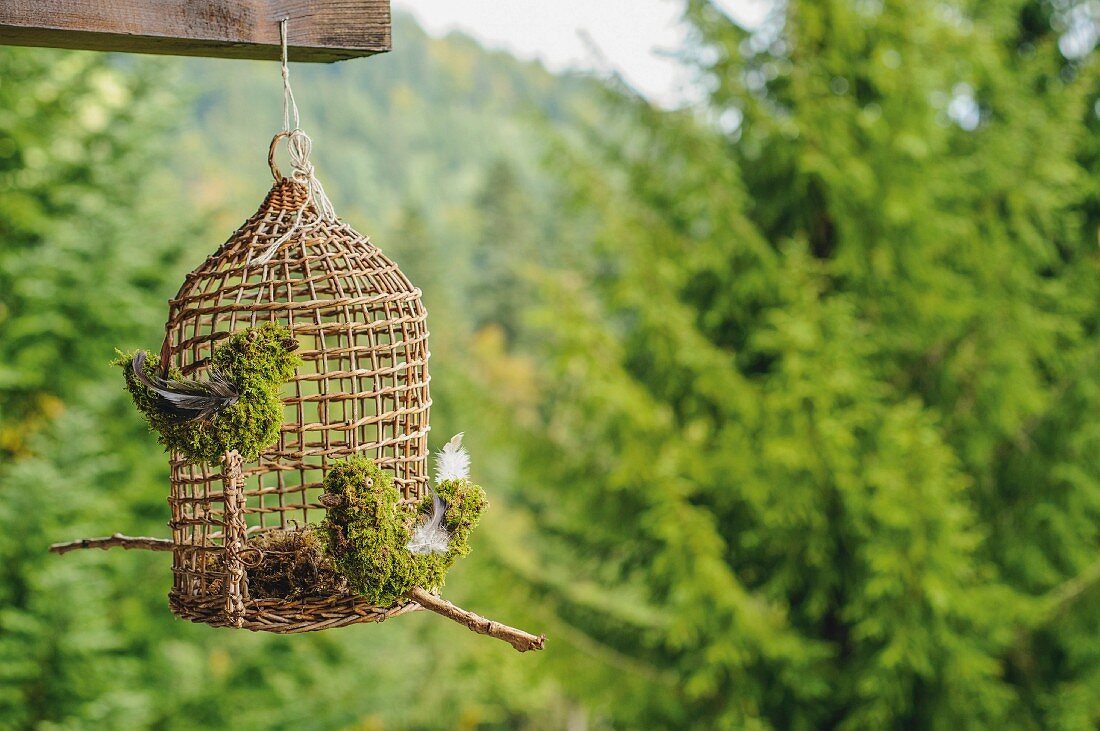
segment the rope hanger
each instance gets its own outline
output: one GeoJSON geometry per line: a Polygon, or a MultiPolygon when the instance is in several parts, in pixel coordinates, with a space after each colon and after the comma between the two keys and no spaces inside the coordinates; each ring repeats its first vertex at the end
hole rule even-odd
{"type": "Polygon", "coordinates": [[[273,159],[279,140],[285,139],[293,170],[290,177],[306,189],[307,196],[295,214],[295,221],[288,230],[257,257],[251,259],[249,263],[264,265],[268,263],[279,249],[296,235],[306,233],[318,227],[322,222],[335,223],[337,218],[334,208],[315,173],[315,169],[310,160],[312,141],[300,127],[300,114],[289,79],[287,32],[289,17],[279,21],[281,53],[281,74],[283,82],[283,129],[273,138],[269,153],[269,162],[273,175],[277,181],[283,179],[273,159]],[[311,204],[317,215],[316,220],[306,225],[302,224],[304,213],[311,204]]]}

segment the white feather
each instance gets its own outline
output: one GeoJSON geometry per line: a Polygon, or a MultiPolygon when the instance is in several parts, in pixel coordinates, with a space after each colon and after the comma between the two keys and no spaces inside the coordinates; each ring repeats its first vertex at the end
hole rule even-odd
{"type": "MultiPolygon", "coordinates": [[[[407,546],[408,551],[417,555],[424,555],[434,553],[445,553],[449,550],[450,534],[442,522],[449,504],[429,487],[433,499],[432,510],[424,522],[416,527],[407,546]]],[[[453,480],[463,480],[469,478],[469,469],[470,457],[466,449],[461,445],[463,433],[458,433],[436,454],[436,484],[453,480]]]]}
{"type": "Polygon", "coordinates": [[[469,475],[470,456],[466,449],[461,445],[463,433],[458,433],[437,453],[436,462],[436,483],[438,484],[446,481],[467,479],[469,475]]]}
{"type": "Polygon", "coordinates": [[[449,550],[450,534],[442,523],[448,504],[433,490],[429,487],[433,500],[432,511],[425,522],[416,528],[406,547],[409,552],[418,555],[422,555],[434,553],[445,553],[449,550]]]}

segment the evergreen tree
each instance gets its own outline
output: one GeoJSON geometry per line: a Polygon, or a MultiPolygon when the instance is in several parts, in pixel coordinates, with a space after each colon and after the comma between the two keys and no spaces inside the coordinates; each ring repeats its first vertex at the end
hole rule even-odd
{"type": "Polygon", "coordinates": [[[512,164],[501,158],[490,165],[484,185],[474,202],[482,218],[481,226],[470,255],[473,278],[471,300],[475,307],[472,320],[475,328],[491,324],[501,328],[507,338],[513,338],[518,330],[518,320],[529,293],[524,289],[522,276],[525,266],[531,263],[536,253],[531,241],[532,234],[538,233],[530,223],[535,213],[524,188],[524,183],[512,164]]]}
{"type": "Polygon", "coordinates": [[[155,90],[162,75],[150,64],[125,75],[97,56],[2,49],[0,57],[0,236],[0,415],[0,455],[22,453],[27,435],[64,409],[64,401],[76,396],[82,387],[111,371],[101,345],[157,333],[153,304],[142,298],[180,270],[178,233],[190,224],[157,201],[167,190],[150,141],[167,129],[164,107],[167,94],[155,90]],[[133,224],[141,220],[149,230],[133,224]]]}
{"type": "Polygon", "coordinates": [[[131,728],[148,723],[154,706],[142,661],[152,645],[140,609],[162,601],[164,581],[149,580],[156,564],[111,555],[62,560],[45,553],[49,543],[73,534],[96,534],[106,525],[161,532],[164,466],[118,388],[100,389],[105,379],[118,386],[109,363],[115,345],[156,342],[163,309],[159,294],[179,275],[182,233],[193,224],[178,218],[170,205],[178,194],[157,164],[164,148],[153,142],[166,127],[168,95],[156,90],[167,80],[158,64],[125,72],[101,55],[0,48],[0,285],[0,515],[0,700],[0,717],[7,728],[94,725],[104,728],[131,728]]]}
{"type": "Polygon", "coordinates": [[[389,255],[397,261],[402,270],[410,279],[414,285],[422,289],[426,296],[436,296],[444,282],[438,264],[440,253],[434,243],[429,221],[420,206],[409,203],[402,208],[391,241],[376,242],[389,255]]]}
{"type": "Polygon", "coordinates": [[[708,2],[689,4],[711,123],[625,98],[593,164],[583,150],[562,164],[574,190],[573,213],[595,225],[592,259],[546,278],[542,312],[533,316],[524,344],[539,375],[534,389],[497,392],[507,413],[520,414],[517,504],[531,513],[530,555],[502,554],[502,561],[553,608],[573,646],[558,669],[596,714],[625,725],[803,728],[974,727],[1092,728],[1100,717],[1096,591],[1100,506],[1095,356],[1100,278],[1093,230],[1095,178],[1084,168],[1097,85],[1095,58],[1060,54],[1052,7],[1042,3],[792,2],[753,33],[740,28],[708,2]],[[611,683],[627,699],[610,707],[600,702],[611,683]],[[578,653],[604,658],[605,670],[582,666],[578,653]]]}

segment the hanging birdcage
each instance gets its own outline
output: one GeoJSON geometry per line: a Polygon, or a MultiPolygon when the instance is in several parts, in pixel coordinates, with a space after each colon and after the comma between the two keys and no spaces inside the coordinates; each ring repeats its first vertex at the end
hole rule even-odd
{"type": "MultiPolygon", "coordinates": [[[[227,530],[238,515],[244,519],[245,539],[270,529],[289,530],[305,525],[324,508],[318,503],[324,474],[333,461],[363,454],[391,472],[404,499],[415,502],[425,493],[429,396],[427,326],[421,293],[369,239],[342,222],[324,220],[309,202],[306,185],[280,174],[272,158],[279,136],[273,141],[271,167],[276,181],[257,212],[187,278],[170,306],[161,361],[178,367],[184,376],[200,376],[216,344],[239,329],[271,323],[289,328],[297,341],[303,362],[284,395],[284,420],[277,443],[265,450],[255,462],[242,465],[243,501],[236,514],[225,498],[226,470],[190,462],[176,452],[171,459],[171,496],[174,582],[169,598],[173,610],[179,617],[214,624],[236,621],[224,613],[227,530]],[[292,231],[300,231],[271,252],[272,245],[292,231]]],[[[244,627],[281,632],[297,632],[381,619],[403,611],[405,607],[375,608],[349,594],[288,600],[253,599],[242,617],[244,627]]],[[[264,560],[257,550],[238,558],[245,563],[264,560]]]]}
{"type": "Polygon", "coordinates": [[[226,449],[219,465],[175,451],[171,452],[171,539],[114,536],[53,545],[53,553],[114,546],[173,552],[173,582],[168,601],[175,615],[195,622],[279,633],[298,633],[377,621],[423,607],[524,651],[543,648],[544,638],[489,620],[455,606],[422,586],[409,586],[389,606],[377,606],[350,589],[309,533],[328,508],[322,498],[330,468],[352,457],[365,457],[392,476],[402,506],[418,504],[429,488],[426,467],[429,406],[428,333],[421,295],[395,264],[365,237],[338,220],[312,175],[308,160],[308,139],[297,130],[274,138],[268,158],[276,181],[257,212],[189,276],[171,303],[158,365],[184,379],[201,379],[223,342],[271,324],[290,335],[302,360],[280,394],[284,418],[275,440],[248,463],[236,449],[226,449]],[[273,161],[277,141],[299,135],[294,177],[282,177],[273,161]]]}

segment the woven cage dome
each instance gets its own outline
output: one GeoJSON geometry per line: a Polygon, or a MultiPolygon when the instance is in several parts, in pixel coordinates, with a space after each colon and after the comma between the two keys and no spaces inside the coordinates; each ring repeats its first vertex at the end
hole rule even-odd
{"type": "Polygon", "coordinates": [[[405,500],[417,500],[425,493],[429,395],[427,327],[421,293],[390,260],[363,235],[339,221],[324,221],[307,201],[307,189],[294,179],[281,177],[273,167],[277,180],[257,212],[189,276],[171,303],[161,360],[179,368],[185,376],[201,376],[215,345],[238,330],[268,323],[289,327],[299,344],[302,365],[283,391],[284,419],[278,441],[253,462],[242,465],[239,499],[232,495],[226,475],[215,466],[193,464],[172,453],[170,499],[174,580],[169,599],[174,614],[188,620],[277,632],[299,632],[380,620],[417,606],[373,607],[360,597],[345,593],[289,600],[249,598],[245,589],[242,609],[231,621],[226,612],[226,537],[235,519],[247,537],[277,529],[291,530],[322,518],[324,509],[318,501],[325,472],[334,461],[363,454],[391,473],[405,500]],[[254,262],[291,229],[293,233],[263,265],[254,262]]]}

